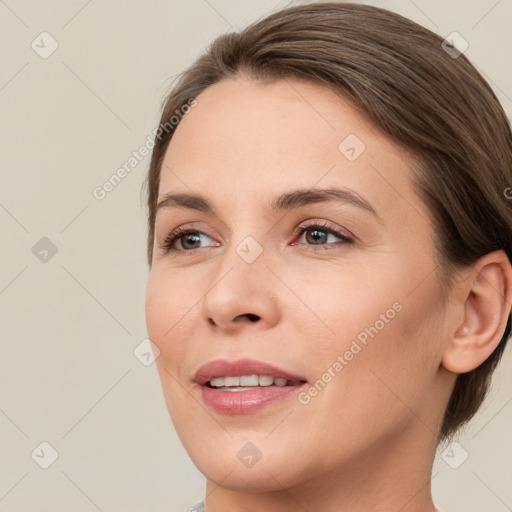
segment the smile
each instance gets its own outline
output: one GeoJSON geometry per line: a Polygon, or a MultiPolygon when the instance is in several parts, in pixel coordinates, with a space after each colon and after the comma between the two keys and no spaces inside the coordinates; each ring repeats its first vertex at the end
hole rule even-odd
{"type": "Polygon", "coordinates": [[[217,412],[227,414],[243,414],[255,412],[265,406],[288,397],[296,393],[307,383],[306,379],[263,362],[246,359],[236,361],[214,360],[199,368],[194,377],[194,381],[200,385],[200,393],[202,401],[209,407],[217,412]]]}

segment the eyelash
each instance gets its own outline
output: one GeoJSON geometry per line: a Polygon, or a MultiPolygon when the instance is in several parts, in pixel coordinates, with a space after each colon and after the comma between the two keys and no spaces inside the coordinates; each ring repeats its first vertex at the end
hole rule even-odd
{"type": "MultiPolygon", "coordinates": [[[[180,227],[171,232],[159,246],[165,253],[173,251],[192,254],[208,247],[192,249],[176,249],[172,247],[175,241],[187,234],[207,234],[195,229],[185,227],[180,227]]],[[[318,222],[303,226],[298,226],[294,234],[300,236],[309,229],[314,228],[332,234],[341,239],[341,242],[345,245],[349,245],[354,243],[354,239],[342,233],[327,223],[319,224],[318,222]]],[[[334,245],[332,244],[306,244],[293,244],[296,245],[307,245],[311,247],[315,250],[332,250],[332,247],[326,247],[326,245],[334,245]]]]}

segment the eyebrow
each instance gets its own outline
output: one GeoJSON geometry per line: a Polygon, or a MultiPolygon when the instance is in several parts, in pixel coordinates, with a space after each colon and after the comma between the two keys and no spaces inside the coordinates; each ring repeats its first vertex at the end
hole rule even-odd
{"type": "MultiPolygon", "coordinates": [[[[337,201],[343,203],[348,203],[367,211],[377,218],[382,224],[383,222],[375,208],[366,200],[354,191],[343,188],[325,188],[323,189],[299,189],[284,193],[275,197],[270,201],[269,206],[272,211],[278,211],[289,210],[320,202],[337,201]]],[[[179,207],[196,210],[207,213],[215,213],[214,208],[206,198],[198,194],[186,193],[166,193],[157,204],[157,211],[164,208],[171,207],[179,207]]]]}

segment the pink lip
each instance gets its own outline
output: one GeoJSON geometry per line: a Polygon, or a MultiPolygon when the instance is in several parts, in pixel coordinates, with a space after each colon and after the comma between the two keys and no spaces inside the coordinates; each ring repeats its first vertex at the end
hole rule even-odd
{"type": "Polygon", "coordinates": [[[199,368],[194,375],[194,381],[201,385],[206,384],[212,377],[238,376],[259,374],[257,375],[269,375],[276,377],[284,378],[291,381],[299,380],[306,381],[304,377],[296,375],[264,362],[248,359],[241,359],[234,361],[230,361],[223,359],[218,359],[209,362],[199,368]]]}
{"type": "Polygon", "coordinates": [[[230,361],[222,359],[218,359],[201,366],[194,375],[194,381],[200,385],[201,398],[205,404],[209,406],[217,412],[227,414],[244,414],[256,411],[268,404],[285,398],[298,392],[305,384],[306,378],[283,370],[275,366],[259,361],[247,359],[242,359],[235,361],[230,361]],[[290,381],[303,381],[294,385],[280,386],[264,386],[243,391],[222,391],[205,385],[213,377],[255,375],[268,375],[283,378],[290,381]]]}

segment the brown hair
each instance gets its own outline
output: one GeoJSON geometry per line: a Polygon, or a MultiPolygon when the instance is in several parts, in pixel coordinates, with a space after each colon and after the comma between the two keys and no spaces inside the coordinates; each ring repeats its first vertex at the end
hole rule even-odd
{"type": "MultiPolygon", "coordinates": [[[[257,80],[275,80],[288,77],[300,78],[327,85],[351,101],[381,130],[415,157],[418,163],[413,170],[415,190],[431,211],[441,281],[447,290],[451,287],[458,269],[473,263],[488,252],[503,249],[512,262],[512,211],[503,193],[512,182],[512,136],[508,119],[491,88],[465,56],[447,52],[441,37],[404,17],[381,8],[358,4],[327,2],[305,4],[284,9],[254,23],[239,33],[227,33],[217,38],[197,61],[183,73],[164,102],[160,125],[167,123],[174,114],[213,83],[244,73],[257,80]]],[[[510,313],[505,331],[497,348],[485,362],[471,372],[458,375],[444,418],[439,439],[446,439],[474,415],[486,397],[492,373],[500,359],[511,331],[510,313]]],[[[160,172],[166,150],[173,134],[172,130],[156,137],[147,179],[148,233],[147,258],[151,267],[160,172]]]]}

